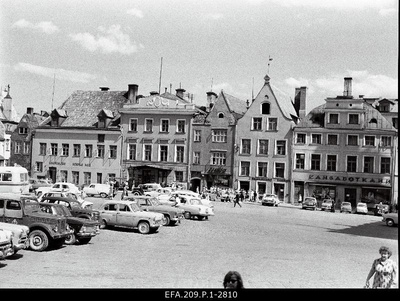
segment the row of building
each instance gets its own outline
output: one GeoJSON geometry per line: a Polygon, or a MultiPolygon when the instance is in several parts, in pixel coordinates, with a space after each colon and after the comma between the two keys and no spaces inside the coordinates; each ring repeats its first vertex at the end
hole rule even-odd
{"type": "MultiPolygon", "coordinates": [[[[18,164],[27,168],[31,176],[37,178],[50,178],[54,181],[66,181],[81,185],[94,182],[101,183],[112,180],[123,181],[127,180],[134,184],[157,182],[165,185],[178,184],[194,190],[216,186],[255,191],[260,194],[267,192],[276,194],[283,202],[293,203],[307,196],[314,196],[321,199],[329,196],[337,201],[348,201],[355,205],[359,200],[397,204],[398,186],[397,151],[398,99],[352,97],[352,78],[345,78],[343,95],[325,99],[325,104],[312,109],[307,115],[307,87],[296,88],[293,100],[282,93],[271,84],[270,77],[266,74],[264,85],[253,100],[243,101],[222,91],[218,94],[207,91],[207,106],[198,107],[186,96],[184,88],[175,89],[177,94],[152,92],[147,96],[139,95],[137,84],[128,85],[127,91],[111,91],[106,87],[101,87],[99,91],[76,91],[58,108],[50,112],[35,113],[30,107],[18,122],[1,117],[0,140],[4,149],[9,149],[9,157],[3,156],[3,164],[18,164]]],[[[2,102],[2,108],[10,108],[9,88],[2,102]]]]}

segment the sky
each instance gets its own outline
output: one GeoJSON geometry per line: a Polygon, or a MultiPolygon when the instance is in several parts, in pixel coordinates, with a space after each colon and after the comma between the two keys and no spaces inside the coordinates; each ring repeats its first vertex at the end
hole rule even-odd
{"type": "Polygon", "coordinates": [[[67,0],[0,0],[0,85],[2,90],[9,85],[14,106],[21,117],[28,107],[33,107],[35,112],[48,111],[59,107],[76,90],[95,91],[102,87],[109,87],[111,91],[126,91],[129,84],[138,84],[138,94],[147,95],[152,91],[160,91],[174,92],[180,87],[193,95],[193,102],[200,106],[206,104],[206,92],[212,91],[218,94],[222,91],[245,101],[257,95],[264,83],[264,76],[268,74],[273,87],[293,99],[296,87],[307,86],[307,112],[325,102],[325,98],[343,95],[344,77],[352,77],[353,96],[398,98],[398,35],[399,9],[397,0],[163,0],[67,0]]]}

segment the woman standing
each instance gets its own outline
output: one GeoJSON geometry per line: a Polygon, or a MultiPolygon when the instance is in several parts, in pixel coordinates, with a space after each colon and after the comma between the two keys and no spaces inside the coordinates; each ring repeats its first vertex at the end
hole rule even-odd
{"type": "Polygon", "coordinates": [[[392,253],[388,247],[382,246],[379,250],[380,256],[382,257],[374,260],[370,271],[367,277],[365,286],[368,288],[369,286],[369,282],[370,278],[374,275],[373,283],[372,288],[390,288],[393,286],[396,279],[397,271],[397,266],[395,262],[389,258],[391,257],[392,253]]]}

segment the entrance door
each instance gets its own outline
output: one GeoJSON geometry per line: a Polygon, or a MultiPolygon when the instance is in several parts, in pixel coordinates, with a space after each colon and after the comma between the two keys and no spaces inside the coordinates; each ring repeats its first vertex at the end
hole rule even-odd
{"type": "Polygon", "coordinates": [[[279,200],[282,202],[284,202],[284,184],[274,183],[274,194],[276,194],[277,195],[279,200]]]}
{"type": "Polygon", "coordinates": [[[352,206],[352,207],[356,207],[357,204],[356,195],[357,190],[354,188],[345,188],[344,193],[345,191],[345,197],[344,201],[346,202],[350,202],[352,206]]]}
{"type": "Polygon", "coordinates": [[[57,168],[55,167],[50,167],[49,170],[49,177],[52,181],[54,183],[58,182],[57,181],[57,168]]]}

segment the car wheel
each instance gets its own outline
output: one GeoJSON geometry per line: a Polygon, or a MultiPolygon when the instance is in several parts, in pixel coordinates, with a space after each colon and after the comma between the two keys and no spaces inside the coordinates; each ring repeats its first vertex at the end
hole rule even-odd
{"type": "Polygon", "coordinates": [[[82,238],[78,239],[79,244],[87,244],[91,241],[91,237],[87,237],[89,238],[82,238]]]}
{"type": "Polygon", "coordinates": [[[47,248],[49,244],[49,240],[47,236],[43,231],[39,230],[33,230],[29,235],[29,244],[30,248],[34,251],[38,251],[39,252],[43,251],[47,248]]]}
{"type": "Polygon", "coordinates": [[[146,222],[140,222],[138,225],[138,229],[141,234],[148,234],[150,231],[150,227],[148,223],[146,222]]]}
{"type": "Polygon", "coordinates": [[[73,233],[69,235],[68,235],[65,240],[65,244],[68,245],[72,245],[76,243],[76,237],[74,233],[73,233]]]}
{"type": "Polygon", "coordinates": [[[164,226],[165,226],[169,225],[171,221],[169,216],[166,214],[165,216],[164,214],[163,225],[164,226]]]}
{"type": "Polygon", "coordinates": [[[101,194],[100,192],[100,196],[103,198],[106,198],[107,196],[107,194],[103,192],[101,194]]]}
{"type": "Polygon", "coordinates": [[[185,211],[184,215],[185,219],[190,219],[191,217],[191,213],[187,211],[185,211]]]}
{"type": "Polygon", "coordinates": [[[100,229],[106,229],[107,227],[107,223],[105,219],[101,219],[100,224],[100,229]]]}
{"type": "Polygon", "coordinates": [[[394,221],[391,219],[387,219],[386,221],[386,225],[390,227],[393,227],[394,225],[394,221]]]}

